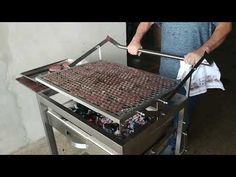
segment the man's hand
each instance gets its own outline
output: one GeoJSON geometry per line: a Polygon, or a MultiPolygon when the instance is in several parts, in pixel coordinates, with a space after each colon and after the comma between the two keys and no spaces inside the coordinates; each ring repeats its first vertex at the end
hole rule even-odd
{"type": "Polygon", "coordinates": [[[184,61],[189,64],[193,66],[199,61],[204,54],[205,50],[197,49],[199,50],[196,50],[187,54],[186,56],[185,54],[185,58],[184,61]]]}
{"type": "Polygon", "coordinates": [[[141,43],[142,42],[140,42],[143,36],[150,28],[153,23],[151,22],[141,22],[138,27],[136,31],[135,35],[130,43],[127,48],[128,48],[128,52],[133,55],[136,55],[140,56],[141,54],[142,53],[137,51],[142,48],[141,43]]]}
{"type": "Polygon", "coordinates": [[[221,45],[231,31],[232,29],[232,22],[219,22],[214,32],[210,38],[203,46],[196,50],[190,53],[188,53],[185,57],[184,61],[189,64],[194,65],[197,63],[204,54],[205,50],[208,54],[211,52],[215,49],[220,45],[221,45]]]}
{"type": "Polygon", "coordinates": [[[142,48],[141,44],[139,44],[141,43],[133,40],[132,40],[128,46],[128,52],[132,55],[136,55],[140,56],[141,54],[142,53],[137,51],[142,48]]]}

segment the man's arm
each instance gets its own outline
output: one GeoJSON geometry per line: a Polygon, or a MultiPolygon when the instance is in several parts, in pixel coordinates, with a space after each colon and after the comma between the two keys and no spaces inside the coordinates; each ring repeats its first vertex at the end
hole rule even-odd
{"type": "Polygon", "coordinates": [[[132,40],[128,46],[128,52],[133,55],[138,55],[138,51],[141,47],[142,49],[141,42],[141,41],[145,33],[149,30],[153,23],[149,22],[141,22],[138,27],[134,36],[132,40]]]}
{"type": "Polygon", "coordinates": [[[189,64],[194,65],[196,64],[203,55],[205,51],[208,53],[212,52],[214,50],[223,43],[226,38],[231,31],[232,29],[232,23],[230,22],[220,22],[216,27],[212,35],[209,40],[205,43],[198,49],[192,52],[187,54],[184,61],[189,64]]]}

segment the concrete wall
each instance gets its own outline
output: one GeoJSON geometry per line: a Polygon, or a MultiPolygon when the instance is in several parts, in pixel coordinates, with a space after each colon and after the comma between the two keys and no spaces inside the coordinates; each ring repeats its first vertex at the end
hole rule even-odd
{"type": "MultiPolygon", "coordinates": [[[[35,94],[25,87],[19,84],[15,79],[21,72],[60,60],[68,58],[76,59],[77,58],[101,41],[108,35],[113,37],[123,44],[126,44],[126,30],[125,23],[0,23],[0,154],[8,154],[29,143],[45,136],[42,125],[35,94]]],[[[126,52],[116,48],[109,44],[103,47],[102,53],[105,59],[119,63],[126,64],[126,52]]]]}

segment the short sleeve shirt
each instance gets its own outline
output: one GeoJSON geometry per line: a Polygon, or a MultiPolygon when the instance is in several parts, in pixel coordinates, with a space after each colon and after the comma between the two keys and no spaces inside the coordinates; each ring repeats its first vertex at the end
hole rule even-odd
{"type": "MultiPolygon", "coordinates": [[[[160,22],[156,23],[161,27],[161,52],[174,55],[181,56],[183,56],[182,57],[188,53],[193,51],[199,48],[207,41],[208,41],[214,31],[215,28],[217,24],[216,22],[160,22]]],[[[167,59],[163,57],[161,59],[160,70],[160,74],[167,77],[171,78],[176,79],[180,64],[179,60],[167,59]]]]}

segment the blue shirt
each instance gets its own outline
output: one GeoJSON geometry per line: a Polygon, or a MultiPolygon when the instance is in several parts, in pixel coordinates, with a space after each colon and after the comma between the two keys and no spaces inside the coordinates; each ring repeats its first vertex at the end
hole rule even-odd
{"type": "MultiPolygon", "coordinates": [[[[210,22],[158,22],[160,23],[156,23],[161,27],[161,52],[168,54],[176,55],[178,56],[182,56],[182,57],[188,53],[193,51],[201,47],[211,36],[217,24],[218,23],[210,22]]],[[[160,65],[160,69],[159,71],[161,75],[171,78],[176,79],[180,65],[180,61],[172,59],[170,59],[162,57],[161,60],[160,65]]]]}

